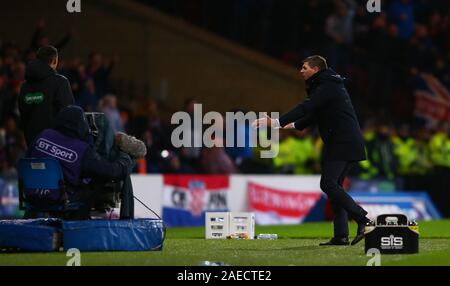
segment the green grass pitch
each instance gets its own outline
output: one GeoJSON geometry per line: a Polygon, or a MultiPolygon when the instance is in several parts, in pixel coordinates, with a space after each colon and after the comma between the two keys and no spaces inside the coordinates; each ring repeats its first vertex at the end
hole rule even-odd
{"type": "MultiPolygon", "coordinates": [[[[319,247],[318,243],[328,239],[332,232],[332,223],[307,223],[300,225],[268,226],[256,226],[256,233],[277,233],[279,238],[275,240],[204,240],[204,228],[168,228],[163,250],[151,252],[99,252],[81,253],[81,265],[124,265],[128,266],[145,265],[195,266],[206,260],[215,262],[219,261],[232,266],[247,266],[306,265],[317,266],[324,265],[329,266],[342,265],[365,266],[370,258],[364,254],[364,241],[355,246],[341,246],[319,247]]],[[[385,266],[406,265],[450,265],[450,220],[441,220],[428,222],[419,222],[420,232],[420,241],[419,254],[399,255],[381,255],[381,265],[385,266]]],[[[63,251],[58,253],[0,253],[0,265],[48,265],[65,266],[69,258],[63,251]]],[[[357,226],[352,224],[350,230],[353,235],[357,226]]]]}

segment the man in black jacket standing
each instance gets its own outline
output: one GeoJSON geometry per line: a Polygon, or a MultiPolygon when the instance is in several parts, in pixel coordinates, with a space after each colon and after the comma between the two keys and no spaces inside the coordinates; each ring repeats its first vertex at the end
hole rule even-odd
{"type": "Polygon", "coordinates": [[[21,124],[28,147],[32,144],[38,134],[47,128],[54,127],[54,120],[59,111],[63,108],[74,103],[74,99],[69,82],[65,77],[56,72],[56,68],[58,64],[58,51],[52,46],[44,46],[39,49],[37,53],[37,59],[29,62],[26,69],[25,77],[26,81],[22,86],[19,97],[19,109],[21,116],[21,124]]]}
{"type": "Polygon", "coordinates": [[[306,82],[308,98],[278,119],[262,118],[254,122],[254,126],[268,125],[274,128],[294,128],[301,130],[314,123],[318,125],[320,134],[324,144],[322,158],[322,175],[320,183],[321,189],[329,196],[334,212],[334,237],[329,241],[320,245],[349,245],[349,239],[348,221],[349,217],[355,220],[358,225],[356,236],[351,244],[354,245],[364,238],[364,232],[365,224],[370,220],[366,217],[367,212],[357,204],[342,188],[342,183],[348,171],[355,162],[365,160],[365,149],[358,121],[349,96],[346,90],[341,77],[328,67],[325,59],[320,56],[312,56],[305,59],[300,73],[306,82]]]}

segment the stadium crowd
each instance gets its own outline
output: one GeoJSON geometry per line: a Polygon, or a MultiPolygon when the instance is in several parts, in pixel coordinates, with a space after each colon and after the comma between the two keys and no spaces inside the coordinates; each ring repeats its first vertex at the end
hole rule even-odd
{"type": "Polygon", "coordinates": [[[231,0],[219,1],[197,0],[140,0],[169,14],[274,57],[294,66],[298,67],[301,60],[312,54],[322,54],[337,72],[350,79],[347,85],[360,118],[377,117],[387,118],[395,122],[410,118],[414,109],[413,89],[418,82],[417,77],[418,72],[430,72],[439,78],[445,86],[450,87],[450,17],[448,0],[381,0],[382,13],[369,13],[366,8],[366,0],[288,0],[284,1],[268,0],[231,0]]]}
{"type": "MultiPolygon", "coordinates": [[[[389,180],[400,179],[396,185],[398,189],[427,189],[436,194],[448,193],[450,170],[449,116],[430,118],[429,114],[420,113],[424,110],[437,110],[439,106],[421,106],[417,95],[426,85],[423,80],[426,75],[433,75],[446,90],[447,98],[450,85],[450,12],[447,0],[381,0],[381,13],[370,13],[367,9],[365,0],[288,0],[284,1],[266,0],[235,0],[219,1],[197,0],[140,0],[143,2],[171,15],[278,59],[297,68],[302,59],[313,54],[325,55],[331,67],[348,79],[346,85],[363,127],[368,159],[360,164],[353,174],[363,179],[383,178],[389,180]]],[[[320,141],[313,131],[307,134],[283,132],[279,156],[272,161],[243,160],[226,150],[235,160],[239,172],[262,173],[294,173],[298,174],[319,173],[320,141]]],[[[450,195],[445,198],[434,195],[433,199],[447,205],[450,195]]],[[[431,91],[435,97],[441,96],[431,91]]],[[[437,89],[429,86],[424,89],[437,89]]]]}
{"type": "MultiPolygon", "coordinates": [[[[450,56],[449,13],[444,1],[415,1],[403,0],[383,1],[384,13],[372,15],[365,10],[365,4],[352,1],[334,1],[334,6],[318,0],[296,1],[249,0],[223,1],[145,1],[166,11],[295,65],[306,55],[317,53],[328,56],[330,65],[352,79],[348,84],[362,123],[368,158],[351,174],[362,179],[389,179],[402,178],[402,189],[431,189],[437,184],[449,186],[450,162],[449,125],[443,123],[427,129],[420,121],[414,121],[412,82],[419,71],[433,73],[446,87],[450,86],[450,56]],[[224,10],[222,5],[230,5],[231,17],[219,17],[224,10]],[[204,9],[197,9],[195,5],[203,5],[204,9]]],[[[145,173],[199,173],[222,174],[241,173],[278,174],[319,174],[321,141],[313,129],[308,132],[282,131],[278,157],[271,159],[259,159],[259,148],[174,148],[170,142],[172,127],[160,114],[163,107],[156,99],[148,98],[135,110],[128,108],[127,98],[114,95],[110,75],[118,61],[118,57],[109,57],[94,51],[87,60],[79,58],[61,60],[57,71],[69,79],[76,103],[87,111],[100,111],[106,114],[115,131],[124,131],[143,140],[148,148],[146,158],[139,161],[134,172],[145,173]]],[[[45,21],[39,21],[29,47],[18,47],[14,42],[0,41],[0,173],[3,177],[15,173],[16,162],[25,154],[26,146],[23,134],[20,129],[20,117],[17,106],[17,96],[24,79],[27,61],[36,58],[36,49],[51,42],[45,34],[45,21]]],[[[70,31],[54,44],[61,51],[70,42],[71,35],[70,31]]],[[[235,131],[249,137],[253,131],[248,125],[243,124],[235,131]]],[[[187,99],[183,109],[192,114],[195,99],[187,99]]]]}

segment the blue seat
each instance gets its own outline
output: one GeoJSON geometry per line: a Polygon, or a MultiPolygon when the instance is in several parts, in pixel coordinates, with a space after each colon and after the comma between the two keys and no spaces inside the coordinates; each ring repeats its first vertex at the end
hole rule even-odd
{"type": "Polygon", "coordinates": [[[24,158],[19,160],[18,169],[19,193],[19,206],[21,210],[44,212],[61,212],[67,210],[67,196],[62,169],[58,161],[52,158],[24,158]]]}
{"type": "Polygon", "coordinates": [[[54,217],[62,218],[67,217],[84,219],[88,216],[90,211],[98,211],[103,212],[107,209],[115,208],[120,201],[120,182],[108,182],[97,185],[86,185],[87,188],[92,189],[91,193],[92,197],[89,203],[73,196],[68,196],[68,192],[73,193],[67,186],[64,180],[63,172],[59,161],[53,158],[23,158],[19,160],[18,167],[19,208],[26,211],[24,217],[29,218],[54,217]]]}

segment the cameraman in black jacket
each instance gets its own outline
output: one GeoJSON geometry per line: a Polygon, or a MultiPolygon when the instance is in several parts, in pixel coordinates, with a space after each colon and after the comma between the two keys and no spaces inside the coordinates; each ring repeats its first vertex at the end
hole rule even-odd
{"type": "Polygon", "coordinates": [[[63,172],[65,181],[67,185],[67,191],[70,201],[82,202],[85,206],[69,215],[71,219],[86,219],[90,216],[89,212],[94,198],[97,195],[92,187],[95,184],[99,184],[113,180],[117,180],[124,181],[124,185],[121,189],[121,218],[133,218],[134,214],[133,193],[130,176],[134,163],[128,154],[122,152],[112,160],[98,153],[92,143],[90,131],[86,117],[83,111],[80,107],[72,105],[64,108],[57,114],[56,119],[55,127],[46,129],[37,136],[36,141],[32,144],[28,150],[27,156],[35,158],[44,158],[51,157],[59,161],[63,172]],[[70,154],[74,154],[68,160],[54,151],[59,148],[63,148],[70,154]]]}

